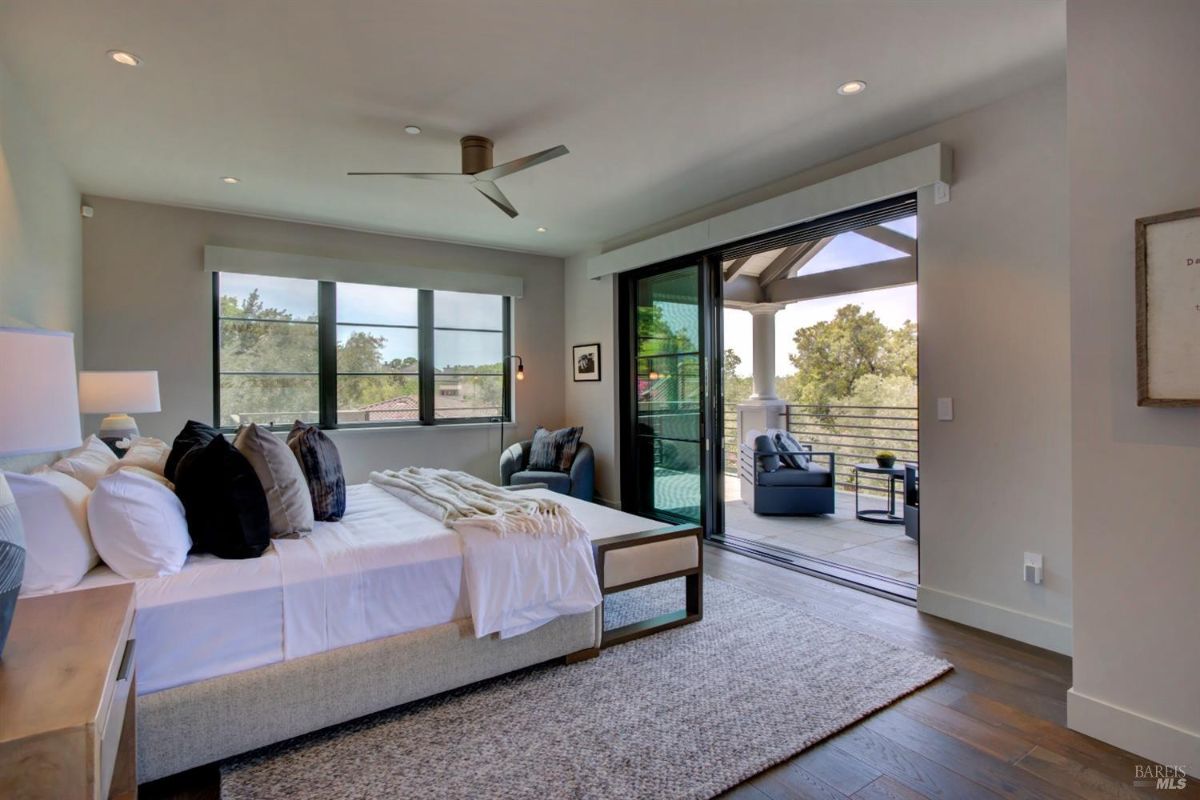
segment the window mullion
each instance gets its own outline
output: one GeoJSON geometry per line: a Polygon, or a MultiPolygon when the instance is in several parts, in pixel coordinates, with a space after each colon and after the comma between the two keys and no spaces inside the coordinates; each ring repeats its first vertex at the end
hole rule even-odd
{"type": "Polygon", "coordinates": [[[434,311],[432,290],[419,290],[418,301],[418,329],[419,418],[422,424],[428,425],[434,423],[434,346],[433,323],[434,311]]]}
{"type": "Polygon", "coordinates": [[[337,428],[337,336],[336,283],[328,281],[320,281],[318,297],[318,375],[319,397],[319,423],[322,428],[337,428]]]}

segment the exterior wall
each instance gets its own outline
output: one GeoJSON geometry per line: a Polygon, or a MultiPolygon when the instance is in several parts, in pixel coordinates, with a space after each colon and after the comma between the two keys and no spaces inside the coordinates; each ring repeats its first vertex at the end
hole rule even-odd
{"type": "MultiPolygon", "coordinates": [[[[83,353],[87,369],[159,369],[163,413],[137,417],[142,433],[171,440],[188,418],[212,421],[212,275],[203,270],[203,246],[209,244],[310,253],[316,255],[464,271],[497,272],[524,277],[526,297],[514,301],[514,351],[524,357],[527,379],[516,384],[516,426],[506,426],[505,441],[531,436],[535,426],[558,427],[563,419],[564,362],[562,300],[563,290],[561,259],[237,215],[94,197],[95,216],[83,228],[85,326],[91,333],[83,353]]],[[[416,464],[460,469],[497,480],[500,442],[497,424],[476,425],[332,431],[351,483],[365,481],[370,470],[416,464]]]]}
{"type": "Polygon", "coordinates": [[[1200,766],[1200,521],[1195,496],[1200,482],[1200,408],[1141,408],[1136,405],[1134,266],[1134,219],[1200,205],[1200,99],[1193,82],[1200,69],[1200,5],[1190,0],[1071,0],[1068,5],[1068,120],[1070,163],[1071,324],[1073,407],[1074,601],[1074,684],[1067,707],[1070,726],[1163,763],[1186,766],[1194,777],[1200,766]]]}

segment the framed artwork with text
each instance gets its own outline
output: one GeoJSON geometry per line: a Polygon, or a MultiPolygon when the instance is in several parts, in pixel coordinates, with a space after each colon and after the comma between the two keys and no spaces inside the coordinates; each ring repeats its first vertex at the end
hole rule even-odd
{"type": "Polygon", "coordinates": [[[1200,208],[1136,219],[1136,255],[1138,404],[1142,406],[1200,406],[1200,208]]]}

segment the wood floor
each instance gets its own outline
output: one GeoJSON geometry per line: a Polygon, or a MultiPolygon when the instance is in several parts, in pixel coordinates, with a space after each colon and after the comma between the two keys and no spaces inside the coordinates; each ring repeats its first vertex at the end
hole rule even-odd
{"type": "MultiPolygon", "coordinates": [[[[705,548],[705,572],[852,628],[952,661],[954,671],[910,696],[722,795],[731,800],[840,800],[889,800],[996,798],[1052,798],[1096,800],[1102,798],[1200,798],[1200,788],[1191,780],[1185,790],[1160,791],[1134,786],[1135,767],[1147,761],[1065,728],[1066,692],[1071,683],[1070,658],[922,614],[910,607],[710,546],[705,548]]],[[[217,773],[211,766],[141,787],[142,800],[217,800],[217,773]]]]}

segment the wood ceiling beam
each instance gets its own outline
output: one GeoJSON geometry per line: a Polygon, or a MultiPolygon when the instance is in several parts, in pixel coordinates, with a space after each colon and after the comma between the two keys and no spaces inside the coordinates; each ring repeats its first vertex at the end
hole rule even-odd
{"type": "MultiPolygon", "coordinates": [[[[869,264],[785,279],[775,281],[765,288],[766,297],[759,302],[793,302],[909,284],[916,282],[916,258],[909,256],[869,264]]],[[[742,300],[740,293],[736,299],[742,300]]]]}
{"type": "Polygon", "coordinates": [[[783,248],[759,275],[759,282],[761,286],[765,286],[782,276],[786,275],[793,265],[814,246],[816,242],[804,242],[797,245],[783,248]]]}
{"type": "Polygon", "coordinates": [[[724,284],[724,305],[732,307],[741,307],[758,304],[765,301],[765,294],[756,277],[743,275],[739,275],[724,284]]]}
{"type": "Polygon", "coordinates": [[[881,225],[877,225],[856,230],[854,232],[874,241],[911,256],[916,254],[916,239],[899,232],[892,230],[881,225]]]}
{"type": "Polygon", "coordinates": [[[807,264],[808,264],[836,237],[825,237],[811,243],[811,247],[794,263],[789,271],[784,277],[793,277],[799,274],[807,264]]]}
{"type": "Polygon", "coordinates": [[[742,257],[730,261],[724,270],[723,278],[726,283],[731,280],[743,269],[750,259],[749,257],[742,257]]]}

